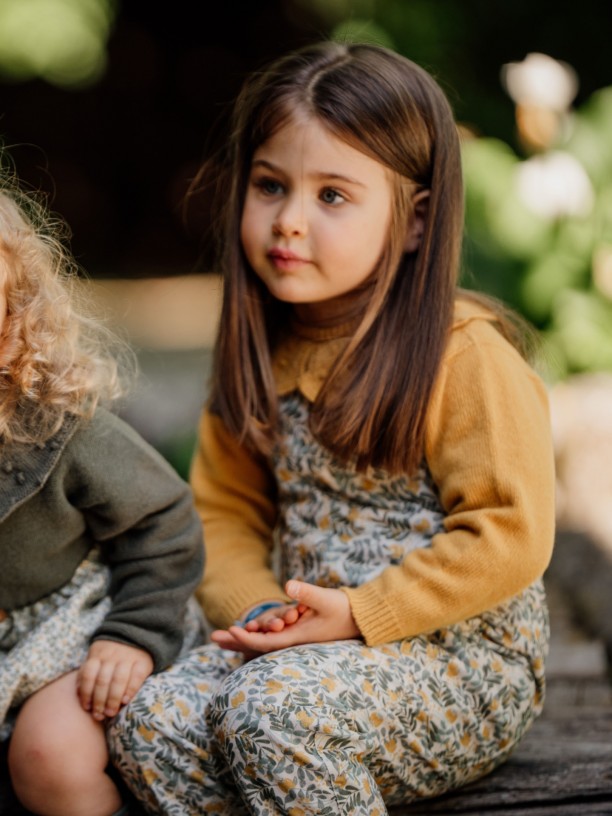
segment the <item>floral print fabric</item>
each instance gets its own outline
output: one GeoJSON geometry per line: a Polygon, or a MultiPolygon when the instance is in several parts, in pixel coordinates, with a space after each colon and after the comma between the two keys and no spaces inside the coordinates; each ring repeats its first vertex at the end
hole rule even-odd
{"type": "MultiPolygon", "coordinates": [[[[309,814],[367,816],[386,813],[386,806],[445,792],[482,775],[503,761],[541,710],[544,692],[543,671],[548,639],[548,619],[542,583],[538,582],[493,610],[451,627],[371,648],[356,640],[305,645],[262,656],[245,663],[241,656],[209,644],[194,651],[165,672],[149,679],[133,702],[109,725],[109,740],[114,760],[129,786],[151,813],[187,816],[204,813],[305,816],[309,814]]],[[[427,545],[443,523],[443,512],[426,468],[412,480],[375,471],[362,475],[334,461],[313,439],[307,426],[308,404],[295,393],[282,401],[284,438],[274,460],[280,506],[280,564],[283,579],[295,577],[325,586],[357,585],[374,577],[390,563],[399,563],[409,550],[427,545]]]]}
{"type": "Polygon", "coordinates": [[[86,656],[90,637],[100,625],[110,609],[109,587],[111,574],[93,552],[77,569],[71,581],[59,590],[35,603],[10,612],[0,624],[0,740],[10,737],[18,708],[30,695],[64,674],[79,667],[86,656]]]}

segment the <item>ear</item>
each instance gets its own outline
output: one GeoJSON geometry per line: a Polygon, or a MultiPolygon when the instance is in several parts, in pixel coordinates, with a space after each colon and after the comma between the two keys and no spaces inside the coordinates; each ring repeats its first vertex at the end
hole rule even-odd
{"type": "Polygon", "coordinates": [[[420,245],[424,229],[425,221],[427,216],[430,194],[430,190],[422,190],[413,196],[413,210],[412,217],[407,232],[404,247],[405,253],[412,253],[417,251],[420,245]]]}

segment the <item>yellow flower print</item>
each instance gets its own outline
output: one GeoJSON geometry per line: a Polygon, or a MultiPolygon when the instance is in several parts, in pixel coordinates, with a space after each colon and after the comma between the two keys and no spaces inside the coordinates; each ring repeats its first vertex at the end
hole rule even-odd
{"type": "Polygon", "coordinates": [[[310,728],[314,722],[315,718],[311,715],[307,714],[304,710],[297,712],[297,718],[303,727],[310,728]]]}
{"type": "Polygon", "coordinates": [[[299,671],[295,669],[288,667],[287,667],[283,669],[283,675],[288,676],[295,678],[301,678],[303,674],[299,671]]]}
{"type": "Polygon", "coordinates": [[[290,779],[284,779],[279,782],[279,788],[286,793],[290,792],[295,786],[295,782],[290,779]]]}
{"type": "Polygon", "coordinates": [[[265,689],[265,693],[270,694],[275,694],[281,691],[284,687],[282,683],[277,680],[271,679],[266,682],[265,689]]]}
{"type": "Polygon", "coordinates": [[[460,673],[460,668],[455,662],[451,661],[448,665],[447,669],[447,673],[449,677],[457,677],[460,673]]]}
{"type": "Polygon", "coordinates": [[[240,691],[230,699],[230,705],[234,708],[238,706],[246,700],[246,696],[244,692],[240,691]]]}
{"type": "Polygon", "coordinates": [[[389,548],[389,554],[390,558],[396,561],[401,559],[404,553],[404,549],[401,545],[395,544],[389,548]]]}
{"type": "Polygon", "coordinates": [[[147,742],[152,743],[156,733],[154,729],[150,729],[143,725],[138,725],[138,732],[147,742]]]}
{"type": "Polygon", "coordinates": [[[369,717],[371,723],[376,727],[380,726],[384,720],[382,716],[375,712],[372,712],[369,717]]]}
{"type": "Polygon", "coordinates": [[[325,687],[329,691],[333,691],[336,687],[336,681],[330,677],[326,677],[321,680],[321,685],[325,687]]]}
{"type": "Polygon", "coordinates": [[[458,716],[456,712],[451,709],[450,709],[445,712],[445,716],[446,718],[451,724],[455,723],[458,718],[458,716]]]}
{"type": "Polygon", "coordinates": [[[330,526],[330,519],[328,515],[324,516],[319,520],[318,525],[319,529],[323,530],[327,530],[330,526]]]}
{"type": "Polygon", "coordinates": [[[368,695],[372,695],[374,691],[374,689],[373,685],[370,680],[365,680],[362,687],[364,692],[368,695]]]}
{"type": "Polygon", "coordinates": [[[431,525],[428,519],[423,519],[413,525],[415,531],[421,533],[425,533],[431,531],[431,525]]]}
{"type": "Polygon", "coordinates": [[[159,775],[151,769],[145,768],[142,772],[145,783],[150,786],[159,779],[159,775]]]}
{"type": "Polygon", "coordinates": [[[341,775],[336,778],[335,782],[335,786],[339,788],[343,788],[346,786],[347,782],[347,778],[345,775],[341,775]]]}

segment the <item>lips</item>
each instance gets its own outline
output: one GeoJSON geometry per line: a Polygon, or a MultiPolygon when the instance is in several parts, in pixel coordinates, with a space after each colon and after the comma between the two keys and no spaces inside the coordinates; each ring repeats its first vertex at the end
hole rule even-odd
{"type": "Polygon", "coordinates": [[[287,272],[294,271],[311,262],[307,259],[303,258],[296,253],[288,249],[278,247],[274,247],[267,252],[267,256],[270,261],[277,270],[287,272]]]}
{"type": "Polygon", "coordinates": [[[276,247],[269,250],[267,254],[272,260],[289,261],[306,263],[309,262],[289,249],[278,248],[276,247]]]}

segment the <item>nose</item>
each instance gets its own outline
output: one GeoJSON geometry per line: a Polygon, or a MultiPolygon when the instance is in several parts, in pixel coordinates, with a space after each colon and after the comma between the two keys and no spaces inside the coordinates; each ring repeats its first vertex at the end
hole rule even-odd
{"type": "Polygon", "coordinates": [[[290,196],[284,199],[276,213],[272,228],[275,235],[284,236],[305,236],[308,230],[307,225],[307,220],[303,201],[300,196],[290,196]]]}

